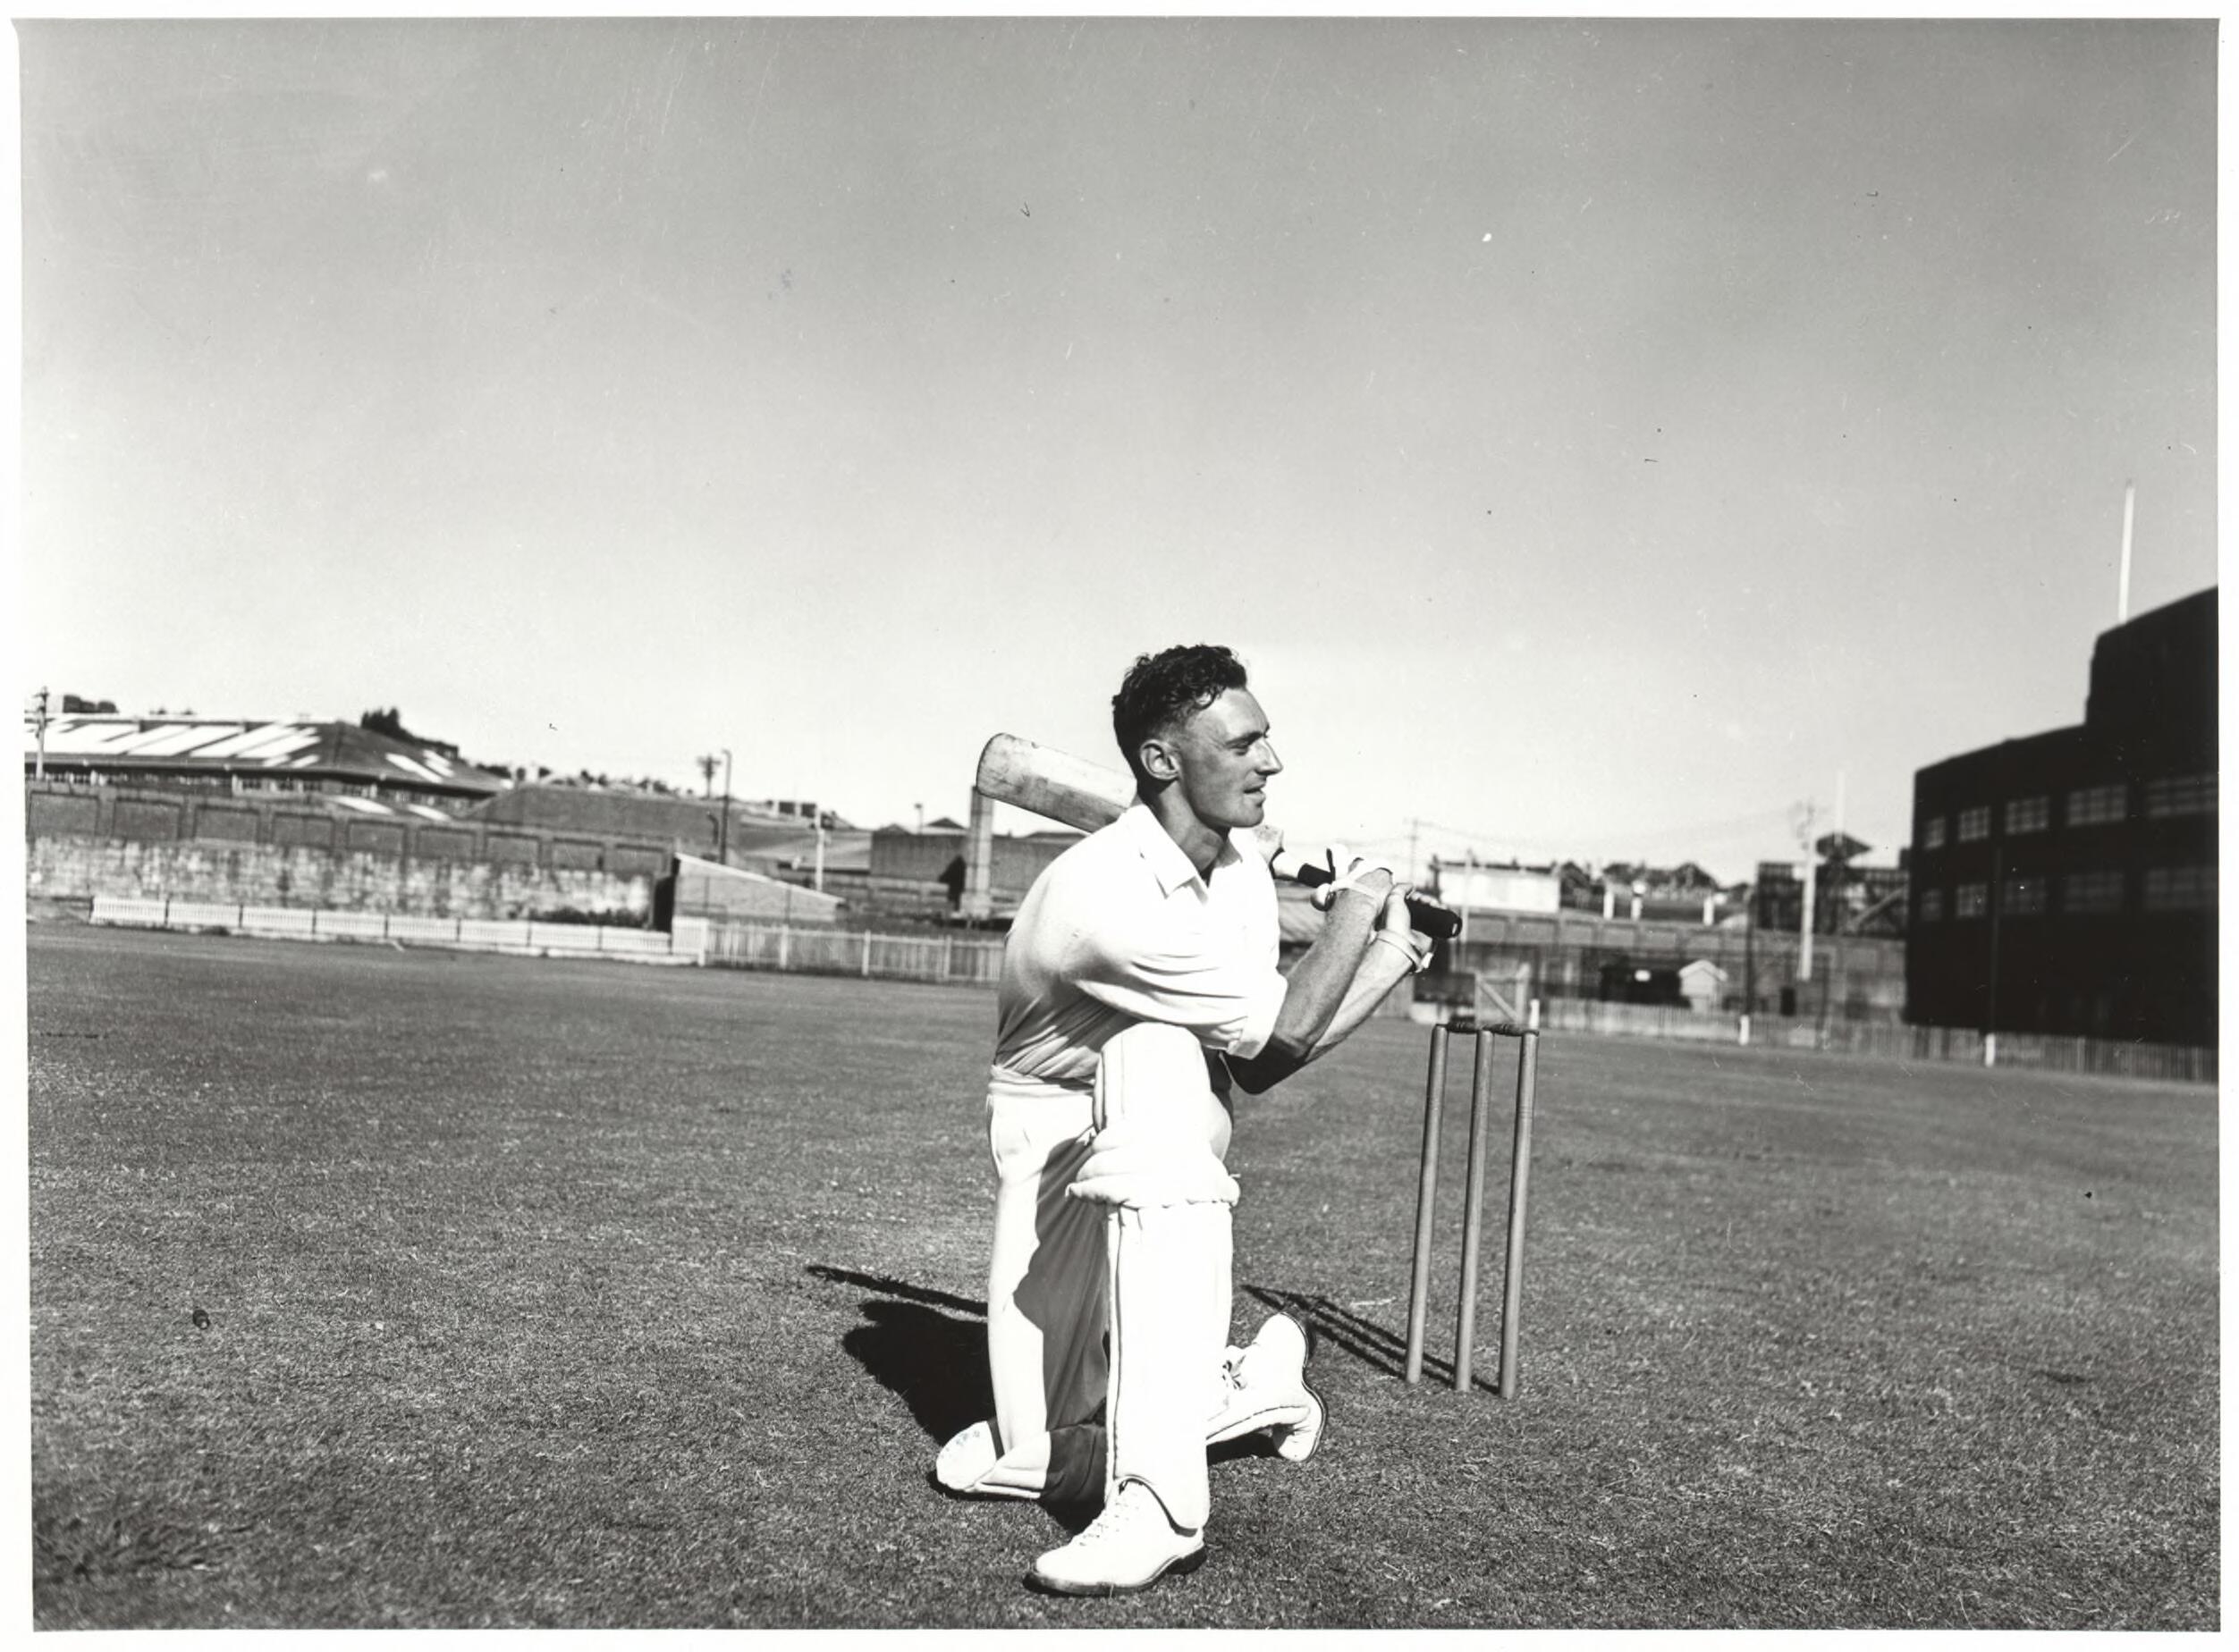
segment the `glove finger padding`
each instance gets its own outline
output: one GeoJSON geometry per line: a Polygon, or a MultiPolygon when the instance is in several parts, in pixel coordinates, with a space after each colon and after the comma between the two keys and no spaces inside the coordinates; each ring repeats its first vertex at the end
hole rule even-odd
{"type": "Polygon", "coordinates": [[[1316,888],[1309,898],[1311,905],[1317,910],[1326,912],[1339,893],[1347,889],[1359,888],[1365,879],[1378,871],[1392,874],[1393,869],[1384,861],[1370,856],[1351,854],[1339,844],[1328,845],[1326,859],[1331,877],[1330,881],[1316,888]]]}

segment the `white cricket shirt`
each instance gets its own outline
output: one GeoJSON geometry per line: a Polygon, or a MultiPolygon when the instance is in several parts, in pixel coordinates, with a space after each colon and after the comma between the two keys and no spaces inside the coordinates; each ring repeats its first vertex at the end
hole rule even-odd
{"type": "Polygon", "coordinates": [[[1117,820],[1067,849],[1035,881],[1011,925],[1004,954],[994,1064],[1000,1073],[1077,1089],[1093,1083],[1100,1050],[1111,1035],[1142,1020],[1186,1027],[1209,1049],[1247,1058],[1263,1049],[1285,997],[1288,983],[1278,969],[1280,931],[1272,878],[1247,830],[1231,831],[1209,876],[1203,878],[1149,808],[1138,801],[1117,820]]]}

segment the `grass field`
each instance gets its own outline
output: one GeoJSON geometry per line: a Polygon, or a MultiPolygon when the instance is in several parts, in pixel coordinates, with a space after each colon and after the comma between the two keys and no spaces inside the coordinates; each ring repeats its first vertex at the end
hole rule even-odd
{"type": "MultiPolygon", "coordinates": [[[[29,937],[34,1614],[41,1627],[981,1625],[2216,1628],[2219,1621],[2217,1098],[2204,1090],[1550,1035],[1542,1052],[1520,1398],[1398,1381],[1425,1035],[1387,1022],[1238,1115],[1238,1327],[1282,1302],[1320,1324],[1329,1444],[1304,1467],[1251,1453],[1216,1463],[1210,1564],[1141,1597],[1051,1601],[1019,1587],[1030,1560],[1064,1531],[1037,1507],[949,1501],[925,1478],[937,1439],[986,1409],[982,1301],[990,1183],[981,1113],[993,995],[902,985],[37,926],[29,937]]],[[[1466,1075],[1456,1074],[1432,1354],[1449,1352],[1466,1075]]],[[[1503,1183],[1492,1184],[1477,1375],[1493,1380],[1503,1183]]]]}

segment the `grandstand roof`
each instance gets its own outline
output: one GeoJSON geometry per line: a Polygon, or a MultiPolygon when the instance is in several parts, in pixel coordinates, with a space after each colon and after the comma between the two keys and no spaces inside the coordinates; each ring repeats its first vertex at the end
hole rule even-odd
{"type": "MultiPolygon", "coordinates": [[[[47,764],[75,770],[94,768],[122,780],[139,774],[301,773],[470,796],[494,796],[510,783],[506,776],[477,767],[426,745],[395,739],[341,721],[268,721],[160,715],[140,717],[68,714],[50,720],[45,731],[44,752],[47,764]]],[[[23,754],[28,766],[41,747],[37,725],[26,719],[23,754]]]]}

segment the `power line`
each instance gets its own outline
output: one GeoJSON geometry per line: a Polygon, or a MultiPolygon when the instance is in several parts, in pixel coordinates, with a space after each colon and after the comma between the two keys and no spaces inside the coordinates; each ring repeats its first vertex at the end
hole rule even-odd
{"type": "Polygon", "coordinates": [[[1563,839],[1526,838],[1511,832],[1483,831],[1424,820],[1416,823],[1425,830],[1440,831],[1470,844],[1519,845],[1559,850],[1601,845],[1625,845],[1652,839],[1714,839],[1718,834],[1741,831],[1789,820],[1787,809],[1776,809],[1713,822],[1621,830],[1596,835],[1581,834],[1563,839]]]}

